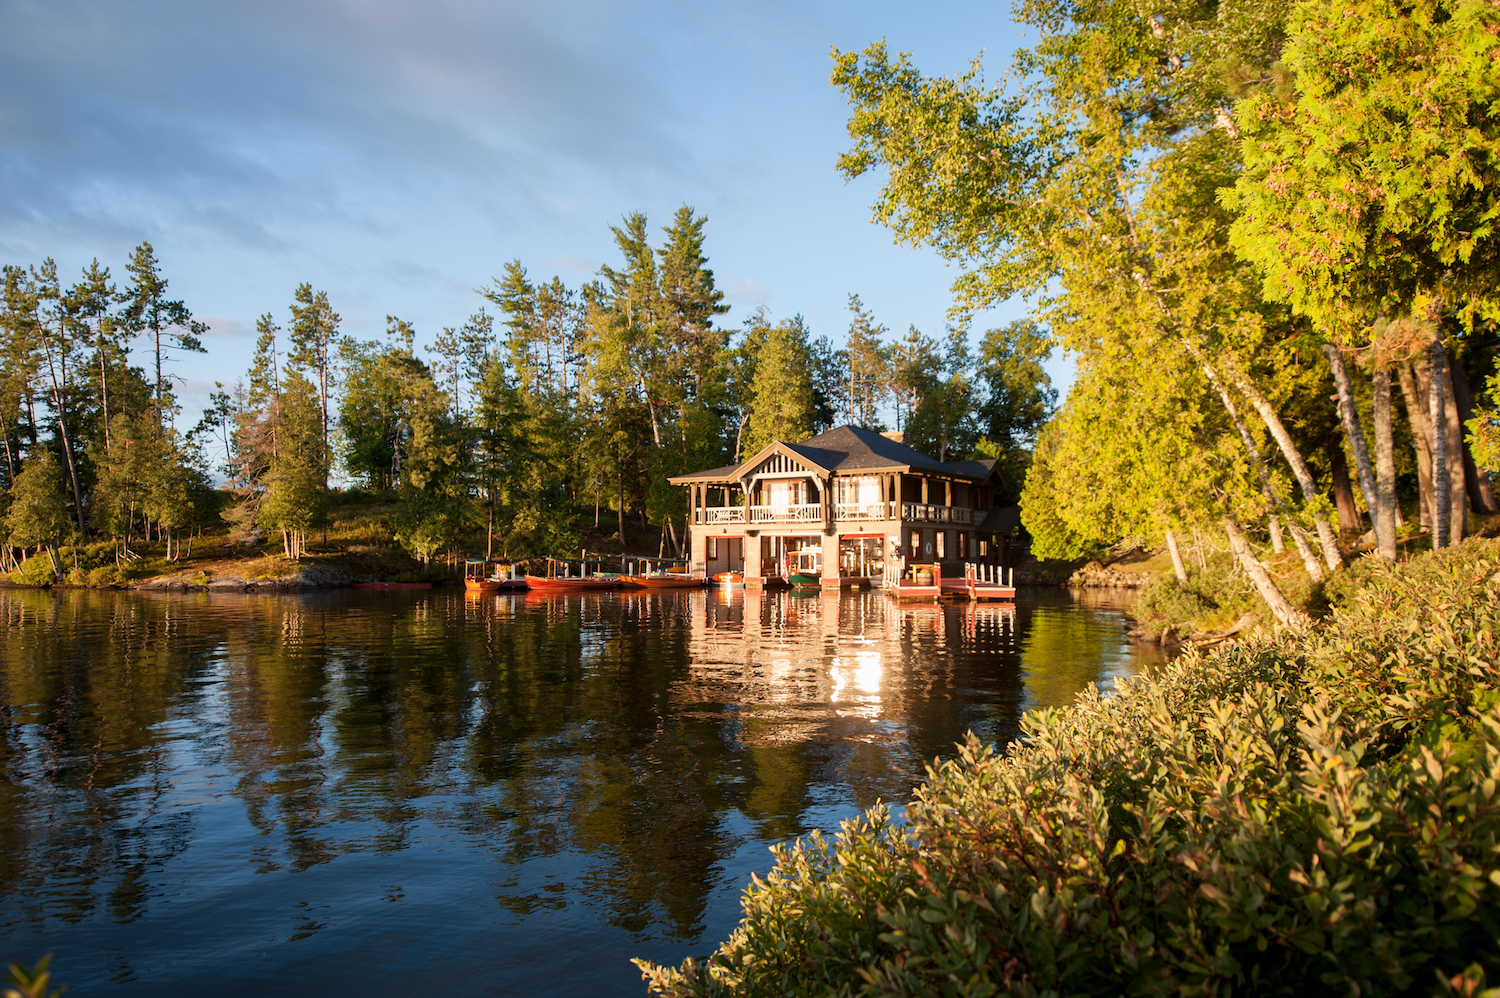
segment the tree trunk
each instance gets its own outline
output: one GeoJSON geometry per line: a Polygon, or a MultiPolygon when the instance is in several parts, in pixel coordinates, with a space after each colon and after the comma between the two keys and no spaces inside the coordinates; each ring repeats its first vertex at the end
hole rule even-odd
{"type": "Polygon", "coordinates": [[[1377,547],[1380,541],[1380,528],[1376,502],[1377,487],[1366,440],[1354,397],[1352,384],[1339,349],[1331,344],[1325,344],[1324,348],[1339,396],[1339,415],[1354,458],[1358,482],[1377,537],[1377,547]]]}
{"type": "Polygon", "coordinates": [[[1340,442],[1330,439],[1329,451],[1332,492],[1341,530],[1362,530],[1363,520],[1358,509],[1348,473],[1347,461],[1340,442]]]}
{"type": "Polygon", "coordinates": [[[1314,582],[1321,581],[1325,576],[1324,568],[1309,542],[1305,531],[1294,522],[1288,522],[1288,532],[1292,534],[1293,540],[1309,576],[1314,582]]]}
{"type": "Polygon", "coordinates": [[[1388,368],[1379,368],[1373,374],[1373,415],[1376,455],[1376,487],[1375,524],[1378,554],[1388,562],[1395,562],[1397,555],[1396,532],[1396,478],[1391,413],[1391,393],[1390,372],[1388,368]]]}
{"type": "Polygon", "coordinates": [[[622,471],[618,477],[619,498],[618,521],[619,538],[622,546],[622,551],[626,550],[625,517],[626,513],[625,508],[625,495],[623,473],[622,471]]]}
{"type": "MultiPolygon", "coordinates": [[[[1281,451],[1303,495],[1305,503],[1317,502],[1320,495],[1315,481],[1289,433],[1272,406],[1264,396],[1237,367],[1230,365],[1228,371],[1235,385],[1254,407],[1281,451]]],[[[1335,533],[1326,516],[1319,515],[1314,520],[1326,565],[1331,570],[1341,567],[1343,563],[1335,533]]]]}
{"type": "Polygon", "coordinates": [[[1444,409],[1445,438],[1450,496],[1449,517],[1449,544],[1458,544],[1467,533],[1467,517],[1469,505],[1465,460],[1467,449],[1464,444],[1464,431],[1457,406],[1446,349],[1443,358],[1445,396],[1444,409]]]}
{"type": "Polygon", "coordinates": [[[1184,586],[1188,583],[1188,574],[1185,567],[1174,532],[1169,527],[1165,532],[1166,544],[1170,554],[1174,571],[1179,585],[1184,586]]]}
{"type": "MultiPolygon", "coordinates": [[[[1467,489],[1474,513],[1481,515],[1492,515],[1500,512],[1500,506],[1497,505],[1488,471],[1482,473],[1477,469],[1465,435],[1463,443],[1464,466],[1467,489]]],[[[1461,425],[1466,425],[1473,417],[1473,408],[1467,373],[1461,361],[1450,353],[1449,358],[1450,382],[1461,425]]]]}
{"type": "Polygon", "coordinates": [[[1428,419],[1432,433],[1433,524],[1432,537],[1434,551],[1448,545],[1451,504],[1449,481],[1446,422],[1443,386],[1446,380],[1445,350],[1440,339],[1436,337],[1429,346],[1428,377],[1428,419]]]}
{"type": "Polygon", "coordinates": [[[1281,592],[1265,567],[1254,554],[1240,527],[1231,516],[1225,516],[1222,522],[1229,540],[1231,551],[1240,562],[1260,595],[1276,618],[1284,626],[1299,629],[1311,623],[1305,614],[1293,607],[1281,592]]]}
{"type": "MultiPolygon", "coordinates": [[[[75,504],[75,518],[79,533],[86,536],[86,525],[84,519],[84,510],[70,435],[68,430],[63,389],[65,385],[60,385],[57,370],[54,366],[53,355],[47,337],[47,332],[43,330],[41,339],[47,361],[49,376],[52,385],[54,402],[57,412],[59,433],[75,504]]],[[[63,381],[67,380],[64,367],[63,374],[63,381]]]]}
{"type": "Polygon", "coordinates": [[[1432,484],[1430,443],[1431,439],[1424,403],[1425,392],[1411,364],[1403,363],[1397,365],[1398,376],[1413,441],[1419,484],[1419,525],[1430,531],[1432,527],[1432,484]]]}
{"type": "Polygon", "coordinates": [[[1268,522],[1273,551],[1278,554],[1285,551],[1280,520],[1276,512],[1282,506],[1274,491],[1267,467],[1256,442],[1238,411],[1232,397],[1213,369],[1205,363],[1202,368],[1216,389],[1240,436],[1259,480],[1270,511],[1268,522]]]}

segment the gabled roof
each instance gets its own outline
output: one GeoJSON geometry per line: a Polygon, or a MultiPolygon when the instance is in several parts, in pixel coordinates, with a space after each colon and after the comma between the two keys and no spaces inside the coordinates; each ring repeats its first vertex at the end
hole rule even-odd
{"type": "Polygon", "coordinates": [[[717,468],[676,476],[670,477],[669,482],[673,484],[729,484],[737,481],[737,472],[741,466],[737,463],[717,468]]]}
{"type": "Polygon", "coordinates": [[[796,443],[774,442],[742,464],[672,477],[672,484],[733,484],[777,449],[795,454],[815,468],[843,475],[865,473],[914,471],[981,482],[988,478],[994,469],[995,460],[940,462],[904,444],[891,439],[878,432],[845,425],[796,443]]]}

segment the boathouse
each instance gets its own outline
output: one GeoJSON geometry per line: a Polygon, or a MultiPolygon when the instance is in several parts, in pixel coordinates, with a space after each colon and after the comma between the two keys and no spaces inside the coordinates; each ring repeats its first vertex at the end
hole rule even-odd
{"type": "Polygon", "coordinates": [[[942,563],[944,573],[962,573],[963,563],[994,560],[994,523],[1007,518],[991,502],[1002,482],[993,460],[939,461],[904,444],[901,437],[844,425],[800,442],[775,441],[742,463],[670,478],[672,484],[687,487],[691,570],[700,576],[743,571],[748,589],[787,579],[799,553],[820,550],[823,588],[880,581],[888,569],[912,562],[942,563]]]}

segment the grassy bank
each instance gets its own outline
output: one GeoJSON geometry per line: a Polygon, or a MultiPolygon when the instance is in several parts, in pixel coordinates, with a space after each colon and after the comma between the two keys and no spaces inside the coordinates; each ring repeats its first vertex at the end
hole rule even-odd
{"type": "Polygon", "coordinates": [[[642,964],[652,992],[661,995],[945,994],[950,995],[1405,993],[1476,995],[1500,981],[1500,542],[1476,539],[1439,556],[1421,556],[1393,570],[1369,561],[1348,572],[1324,620],[1307,632],[1257,637],[1203,656],[1194,652],[1106,700],[1091,692],[1071,708],[1030,715],[1024,739],[1001,753],[973,741],[929,774],[898,826],[877,808],[830,838],[814,837],[777,850],[774,869],[746,892],[742,925],[707,960],[670,968],[642,964]]]}

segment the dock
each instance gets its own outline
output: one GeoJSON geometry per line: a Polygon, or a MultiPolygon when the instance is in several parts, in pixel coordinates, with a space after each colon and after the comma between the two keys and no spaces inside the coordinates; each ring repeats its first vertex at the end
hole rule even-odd
{"type": "Polygon", "coordinates": [[[997,566],[967,563],[962,578],[943,578],[939,563],[903,566],[888,574],[884,581],[884,588],[887,594],[899,600],[938,600],[947,598],[971,601],[996,600],[1014,601],[1016,591],[1014,586],[1004,583],[1002,570],[997,566]]]}

